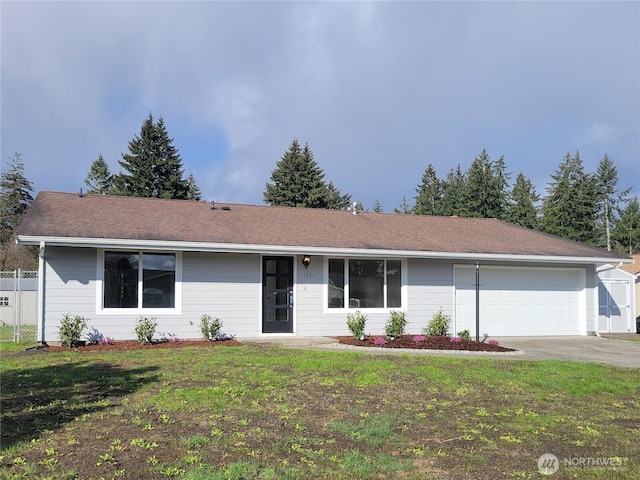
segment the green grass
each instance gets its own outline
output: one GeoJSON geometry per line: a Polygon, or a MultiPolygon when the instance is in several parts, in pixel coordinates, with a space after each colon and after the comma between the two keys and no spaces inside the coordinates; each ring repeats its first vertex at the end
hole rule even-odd
{"type": "Polygon", "coordinates": [[[628,459],[619,471],[563,467],[553,478],[640,478],[640,459],[636,442],[640,434],[640,370],[562,361],[525,362],[517,360],[409,356],[373,356],[354,353],[243,346],[100,352],[39,352],[25,355],[3,348],[2,363],[0,479],[59,478],[307,479],[312,478],[360,479],[377,478],[428,479],[539,478],[537,459],[545,452],[564,458],[622,457],[628,459]]]}

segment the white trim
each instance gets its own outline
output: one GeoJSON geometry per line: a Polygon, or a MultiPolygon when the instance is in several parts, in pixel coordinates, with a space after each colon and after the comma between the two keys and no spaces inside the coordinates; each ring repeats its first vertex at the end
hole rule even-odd
{"type": "MultiPolygon", "coordinates": [[[[267,255],[286,255],[305,254],[316,255],[366,257],[376,258],[385,257],[446,259],[450,260],[489,261],[505,261],[553,263],[602,264],[611,263],[613,259],[600,257],[502,254],[480,253],[442,252],[403,250],[371,249],[332,247],[316,247],[219,243],[122,239],[99,239],[76,237],[60,237],[18,236],[17,241],[24,244],[37,244],[43,240],[51,246],[83,247],[90,247],[108,249],[128,249],[179,251],[188,251],[230,253],[255,253],[267,255]]],[[[633,263],[633,259],[614,259],[622,263],[633,263]]]]}
{"type": "MultiPolygon", "coordinates": [[[[181,251],[164,251],[164,253],[175,255],[176,259],[175,281],[174,304],[174,308],[104,308],[103,303],[104,262],[104,257],[105,251],[127,251],[123,249],[98,249],[96,257],[96,315],[182,315],[182,266],[183,264],[181,251]]],[[[144,254],[145,250],[140,250],[131,248],[126,250],[139,254],[144,254]]],[[[154,249],[154,252],[158,253],[160,252],[154,249]]],[[[143,294],[140,290],[139,295],[143,294]]]]}
{"type": "Polygon", "coordinates": [[[45,317],[44,313],[45,303],[45,282],[46,260],[45,262],[46,245],[44,241],[41,241],[39,247],[38,286],[38,294],[37,300],[38,304],[37,323],[39,331],[37,333],[41,343],[45,343],[45,317]]]}

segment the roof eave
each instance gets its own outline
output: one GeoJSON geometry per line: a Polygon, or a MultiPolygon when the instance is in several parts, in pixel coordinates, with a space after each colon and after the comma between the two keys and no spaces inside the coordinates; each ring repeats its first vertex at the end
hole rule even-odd
{"type": "Polygon", "coordinates": [[[531,255],[488,253],[447,252],[349,248],[292,246],[293,245],[265,245],[195,242],[121,239],[104,239],[73,237],[51,237],[20,235],[15,239],[18,243],[26,245],[41,245],[67,247],[85,247],[107,249],[139,248],[149,250],[166,250],[182,251],[228,253],[263,254],[300,254],[371,257],[423,258],[476,262],[487,261],[513,261],[529,263],[540,263],[605,264],[614,262],[625,263],[632,263],[633,259],[558,255],[531,255]]]}

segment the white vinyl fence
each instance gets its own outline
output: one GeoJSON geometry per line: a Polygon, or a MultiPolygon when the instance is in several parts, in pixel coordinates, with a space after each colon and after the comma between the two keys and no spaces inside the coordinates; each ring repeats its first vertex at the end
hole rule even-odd
{"type": "Polygon", "coordinates": [[[6,271],[0,272],[0,342],[23,342],[36,341],[36,329],[38,310],[38,271],[24,271],[19,269],[14,271],[6,271]]]}

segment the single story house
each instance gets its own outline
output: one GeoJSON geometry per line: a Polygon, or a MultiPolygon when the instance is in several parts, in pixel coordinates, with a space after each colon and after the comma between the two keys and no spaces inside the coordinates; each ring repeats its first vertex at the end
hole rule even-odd
{"type": "Polygon", "coordinates": [[[479,333],[494,336],[585,335],[598,329],[597,268],[603,264],[631,262],[631,258],[493,219],[441,217],[232,204],[99,195],[40,192],[17,230],[18,243],[40,246],[38,341],[57,342],[59,322],[64,314],[81,315],[101,334],[118,340],[135,338],[134,327],[139,317],[156,317],[159,332],[185,338],[200,338],[199,321],[204,313],[223,320],[223,331],[240,337],[279,335],[320,336],[349,334],[346,324],[347,314],[358,311],[368,316],[367,334],[382,334],[391,310],[405,311],[409,333],[418,333],[440,309],[451,318],[450,333],[468,329],[473,337],[476,332],[476,305],[479,304],[479,333]]]}

